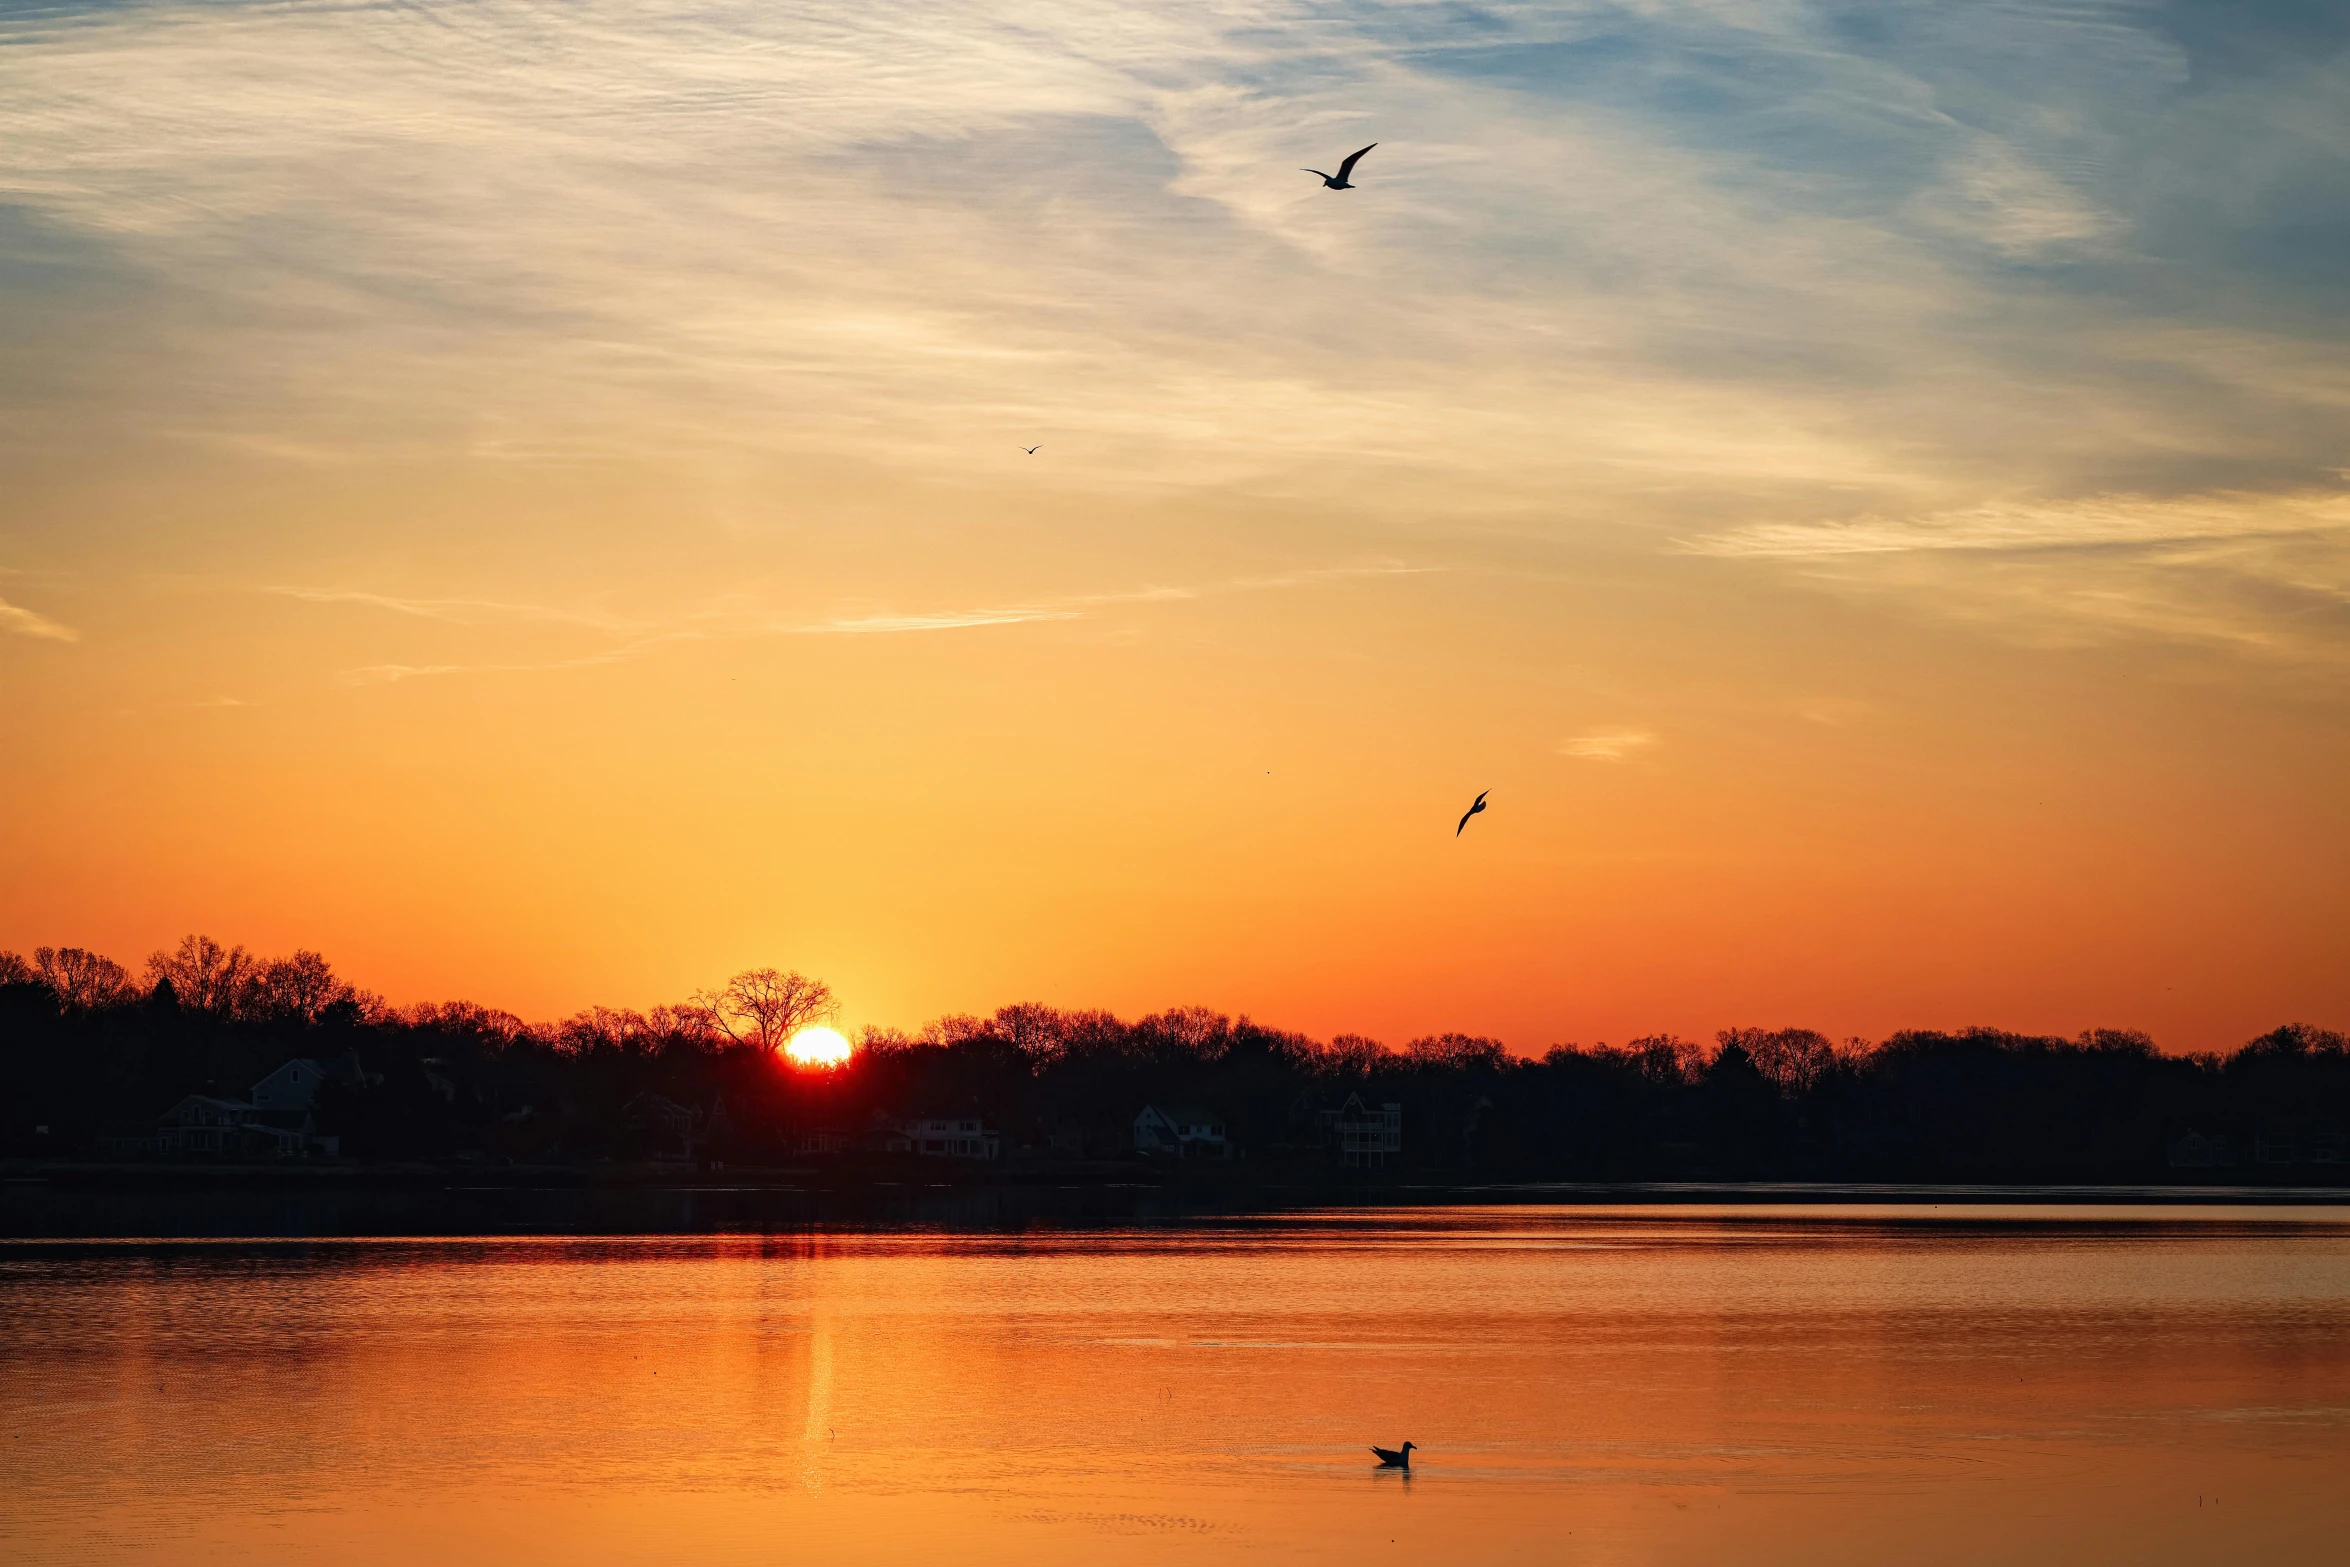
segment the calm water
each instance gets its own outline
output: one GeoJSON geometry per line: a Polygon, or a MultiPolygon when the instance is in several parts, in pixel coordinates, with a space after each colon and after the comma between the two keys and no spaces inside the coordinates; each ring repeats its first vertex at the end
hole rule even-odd
{"type": "Polygon", "coordinates": [[[2350,1558],[2350,1209],[1806,1209],[1427,1208],[1010,1235],[906,1231],[692,1239],[0,1244],[0,1560],[49,1562],[646,1563],[1564,1562],[1569,1563],[2331,1563],[2350,1558]],[[1372,1470],[1365,1442],[1421,1444],[1411,1477],[1372,1470]]]}

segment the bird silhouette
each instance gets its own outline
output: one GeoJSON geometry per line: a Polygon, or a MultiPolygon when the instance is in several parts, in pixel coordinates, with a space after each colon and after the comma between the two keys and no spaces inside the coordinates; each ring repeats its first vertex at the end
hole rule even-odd
{"type": "Polygon", "coordinates": [[[1486,810],[1486,797],[1490,790],[1480,792],[1471,807],[1465,812],[1456,828],[1456,837],[1460,836],[1468,822],[1473,816],[1486,810]]]}
{"type": "Polygon", "coordinates": [[[1040,449],[1041,443],[1036,446],[1023,447],[1022,450],[1028,454],[1032,455],[1040,449]]]}
{"type": "Polygon", "coordinates": [[[1345,158],[1335,176],[1317,169],[1303,169],[1302,171],[1316,174],[1321,178],[1325,187],[1334,190],[1343,190],[1355,188],[1350,182],[1351,171],[1359,160],[1378,143],[1372,143],[1345,158]]]}
{"type": "Polygon", "coordinates": [[[1410,1463],[1410,1454],[1414,1449],[1416,1444],[1408,1440],[1397,1450],[1390,1450],[1373,1445],[1369,1448],[1379,1459],[1381,1467],[1393,1467],[1408,1468],[1410,1463]]]}

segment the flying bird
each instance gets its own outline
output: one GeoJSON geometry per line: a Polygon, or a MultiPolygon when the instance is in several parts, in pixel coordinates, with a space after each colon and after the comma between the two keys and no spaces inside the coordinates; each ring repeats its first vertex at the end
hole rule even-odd
{"type": "Polygon", "coordinates": [[[1033,455],[1040,449],[1041,443],[1039,445],[1023,447],[1022,450],[1028,454],[1033,455]]]}
{"type": "Polygon", "coordinates": [[[1470,819],[1486,809],[1486,797],[1490,790],[1480,792],[1472,805],[1462,817],[1456,828],[1456,838],[1461,834],[1470,819]]]}
{"type": "Polygon", "coordinates": [[[1321,178],[1325,187],[1334,190],[1343,190],[1355,188],[1350,182],[1351,172],[1358,161],[1378,143],[1372,143],[1345,158],[1335,176],[1317,169],[1303,169],[1302,171],[1316,174],[1321,178]]]}
{"type": "Polygon", "coordinates": [[[1410,1454],[1416,1445],[1408,1439],[1399,1450],[1390,1450],[1373,1445],[1370,1449],[1379,1459],[1381,1467],[1394,1467],[1409,1468],[1410,1454]]]}

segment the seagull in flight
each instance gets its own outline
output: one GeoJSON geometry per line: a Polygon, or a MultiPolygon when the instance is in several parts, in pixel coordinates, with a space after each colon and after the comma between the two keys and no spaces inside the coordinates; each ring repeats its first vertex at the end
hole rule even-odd
{"type": "Polygon", "coordinates": [[[1490,791],[1481,791],[1470,808],[1465,812],[1456,828],[1456,838],[1461,834],[1470,819],[1486,809],[1486,798],[1490,791]]]}
{"type": "Polygon", "coordinates": [[[1300,171],[1316,174],[1321,178],[1325,187],[1334,190],[1343,190],[1355,188],[1350,182],[1351,172],[1358,161],[1378,143],[1372,143],[1345,158],[1335,176],[1317,169],[1304,169],[1300,171]]]}
{"type": "Polygon", "coordinates": [[[1036,446],[1031,446],[1023,447],[1022,450],[1028,454],[1033,455],[1040,449],[1041,443],[1036,446]]]}

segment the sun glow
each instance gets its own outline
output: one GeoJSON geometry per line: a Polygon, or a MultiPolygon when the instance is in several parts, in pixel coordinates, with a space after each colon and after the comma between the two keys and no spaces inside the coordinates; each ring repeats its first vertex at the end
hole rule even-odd
{"type": "Polygon", "coordinates": [[[796,1033],[785,1047],[785,1055],[797,1065],[816,1067],[834,1067],[845,1063],[854,1050],[848,1039],[836,1030],[822,1026],[811,1026],[796,1033]]]}

